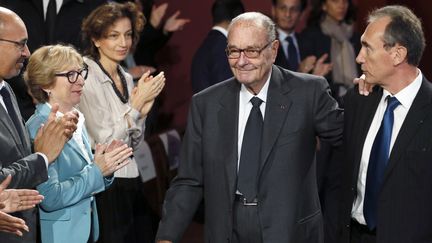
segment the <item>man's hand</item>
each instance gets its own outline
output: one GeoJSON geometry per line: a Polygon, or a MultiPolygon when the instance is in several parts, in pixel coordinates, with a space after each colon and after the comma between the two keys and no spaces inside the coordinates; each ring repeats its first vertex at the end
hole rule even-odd
{"type": "Polygon", "coordinates": [[[42,125],[37,134],[34,141],[34,148],[35,152],[40,152],[46,155],[49,163],[53,162],[57,157],[63,149],[64,145],[72,136],[76,129],[78,120],[78,113],[74,112],[67,112],[64,116],[60,118],[56,117],[59,106],[58,104],[53,104],[52,108],[47,121],[46,124],[42,125]]]}
{"type": "Polygon", "coordinates": [[[14,234],[20,236],[24,235],[23,234],[22,232],[23,230],[28,232],[30,230],[29,229],[24,220],[21,219],[10,215],[1,211],[0,212],[0,231],[1,231],[14,234]]]}
{"type": "Polygon", "coordinates": [[[9,184],[11,180],[11,174],[0,184],[0,210],[6,213],[10,213],[18,211],[26,210],[34,207],[42,201],[44,197],[36,190],[22,189],[6,189],[9,184]]]}
{"type": "Polygon", "coordinates": [[[356,78],[353,81],[354,84],[358,84],[358,89],[360,94],[366,96],[367,96],[372,92],[373,88],[375,85],[368,83],[367,82],[364,74],[360,76],[362,77],[356,78]]]}

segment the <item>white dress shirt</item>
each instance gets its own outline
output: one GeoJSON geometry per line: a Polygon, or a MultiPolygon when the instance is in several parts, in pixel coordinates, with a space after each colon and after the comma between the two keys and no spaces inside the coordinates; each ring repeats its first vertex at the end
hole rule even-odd
{"type": "MultiPolygon", "coordinates": [[[[387,106],[386,97],[391,94],[387,90],[383,90],[383,94],[371,124],[364,144],[360,163],[359,172],[357,183],[357,196],[354,202],[351,214],[354,219],[361,224],[367,225],[363,213],[363,207],[366,183],[367,171],[372,146],[379,129],[387,106]]],[[[389,156],[400,129],[411,106],[420,88],[423,77],[421,71],[418,69],[418,75],[412,83],[394,95],[397,98],[401,105],[395,108],[394,113],[394,122],[392,131],[392,135],[390,143],[389,156]]]]}
{"type": "Polygon", "coordinates": [[[295,48],[296,48],[298,56],[296,57],[299,64],[300,62],[300,53],[298,43],[296,37],[295,32],[293,32],[289,34],[279,28],[277,28],[279,40],[283,49],[285,55],[288,61],[289,57],[290,58],[288,54],[288,46],[289,44],[287,40],[286,41],[286,37],[291,36],[293,40],[295,48]]]}
{"type": "MultiPolygon", "coordinates": [[[[250,99],[255,96],[249,92],[246,87],[242,83],[241,88],[239,95],[239,109],[238,132],[238,157],[237,170],[239,169],[240,155],[244,132],[249,115],[252,108],[252,104],[250,101],[250,99]]],[[[263,120],[265,116],[265,112],[267,96],[270,78],[271,76],[271,71],[266,82],[263,87],[260,91],[256,96],[263,101],[260,106],[260,110],[262,114],[263,120]]]]}

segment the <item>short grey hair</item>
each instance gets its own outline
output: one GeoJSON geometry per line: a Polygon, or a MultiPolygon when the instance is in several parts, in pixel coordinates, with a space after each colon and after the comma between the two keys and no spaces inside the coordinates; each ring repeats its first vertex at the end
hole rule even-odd
{"type": "Polygon", "coordinates": [[[257,12],[248,12],[241,14],[234,18],[231,22],[228,28],[228,34],[229,34],[231,27],[241,22],[244,22],[249,23],[258,27],[261,27],[265,29],[267,33],[267,36],[268,42],[272,42],[272,41],[276,40],[276,26],[274,22],[267,16],[261,13],[257,12]]]}

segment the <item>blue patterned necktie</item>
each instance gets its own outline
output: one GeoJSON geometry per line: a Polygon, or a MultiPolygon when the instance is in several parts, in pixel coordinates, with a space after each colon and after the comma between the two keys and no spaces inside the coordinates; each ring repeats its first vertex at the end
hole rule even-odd
{"type": "Polygon", "coordinates": [[[237,187],[247,200],[249,202],[253,201],[256,197],[257,193],[257,178],[259,165],[263,124],[263,118],[259,107],[263,101],[257,97],[254,97],[250,100],[253,106],[249,115],[244,132],[241,150],[238,177],[238,183],[237,187]]]}
{"type": "Polygon", "coordinates": [[[377,216],[377,206],[379,193],[382,184],[384,173],[389,157],[390,147],[394,118],[394,109],[400,104],[396,97],[386,96],[387,105],[381,125],[376,136],[372,147],[368,166],[363,211],[368,228],[372,230],[375,229],[377,222],[376,218],[377,216]]]}
{"type": "Polygon", "coordinates": [[[288,69],[293,71],[297,71],[298,69],[299,64],[298,61],[298,54],[297,49],[294,44],[294,42],[292,36],[288,36],[284,39],[288,42],[288,69]]]}

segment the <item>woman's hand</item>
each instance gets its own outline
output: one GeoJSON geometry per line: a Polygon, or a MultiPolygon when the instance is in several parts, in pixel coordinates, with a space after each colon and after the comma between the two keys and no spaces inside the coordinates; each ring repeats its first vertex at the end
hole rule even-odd
{"type": "Polygon", "coordinates": [[[165,77],[163,72],[159,73],[156,77],[151,76],[149,72],[146,72],[138,81],[137,86],[132,90],[131,97],[131,103],[132,107],[140,112],[142,116],[148,115],[147,114],[154,102],[155,97],[160,94],[165,84],[165,77]]]}
{"type": "Polygon", "coordinates": [[[117,143],[119,141],[115,140],[109,145],[103,144],[97,144],[95,153],[94,162],[100,169],[104,177],[113,175],[112,174],[116,171],[128,164],[130,160],[129,158],[132,154],[132,148],[128,147],[125,143],[117,143]],[[112,144],[116,143],[118,144],[112,144]]]}

